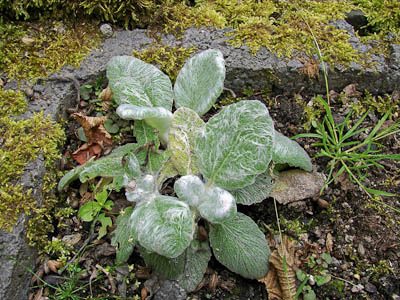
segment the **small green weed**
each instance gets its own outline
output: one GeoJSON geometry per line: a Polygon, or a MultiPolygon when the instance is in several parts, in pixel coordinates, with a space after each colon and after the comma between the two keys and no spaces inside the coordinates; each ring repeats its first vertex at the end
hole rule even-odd
{"type": "Polygon", "coordinates": [[[83,221],[90,222],[94,220],[96,224],[98,220],[101,224],[98,234],[98,239],[101,239],[107,232],[107,226],[112,226],[112,222],[111,218],[106,216],[105,213],[99,213],[103,210],[111,210],[114,204],[112,200],[107,200],[108,196],[108,192],[105,188],[103,191],[95,195],[95,200],[85,203],[79,210],[78,215],[83,221]]]}
{"type": "Polygon", "coordinates": [[[368,173],[368,169],[373,166],[384,168],[384,166],[378,162],[384,159],[389,159],[400,160],[400,154],[388,154],[382,153],[384,146],[379,142],[383,139],[400,132],[400,122],[395,123],[384,129],[382,126],[390,114],[391,110],[387,111],[377,124],[373,128],[360,126],[369,113],[368,111],[352,126],[350,119],[352,111],[347,114],[344,121],[337,124],[334,119],[329,105],[322,97],[318,97],[319,101],[323,104],[326,114],[321,123],[313,122],[312,125],[316,129],[316,133],[300,134],[292,138],[308,137],[322,140],[314,145],[322,148],[316,157],[327,157],[331,159],[328,165],[328,177],[325,184],[321,190],[321,193],[332,182],[344,172],[347,173],[351,181],[357,183],[362,190],[372,199],[374,195],[395,196],[394,194],[366,187],[362,182],[366,177],[368,173]],[[358,141],[354,138],[361,134],[368,135],[363,141],[358,141]],[[339,169],[335,174],[337,168],[339,169]]]}
{"type": "Polygon", "coordinates": [[[332,257],[327,253],[322,253],[320,258],[315,258],[311,256],[309,261],[307,265],[308,273],[300,269],[296,270],[296,277],[302,282],[297,290],[295,298],[297,300],[301,293],[303,295],[303,299],[311,300],[316,299],[316,295],[313,289],[312,290],[311,282],[315,283],[317,286],[321,286],[331,281],[332,276],[328,272],[328,265],[332,263],[332,257]],[[310,282],[310,285],[306,284],[310,282]]]}
{"type": "MultiPolygon", "coordinates": [[[[303,137],[316,138],[321,141],[313,145],[321,148],[320,152],[315,157],[326,157],[330,158],[328,165],[328,177],[324,185],[321,190],[321,194],[324,189],[344,172],[346,172],[352,182],[356,183],[370,198],[374,200],[374,196],[396,196],[394,194],[367,187],[363,183],[367,176],[369,168],[373,166],[384,168],[384,166],[378,162],[385,159],[400,160],[400,154],[390,154],[382,153],[384,147],[380,142],[386,138],[400,132],[400,122],[397,122],[383,129],[383,125],[391,113],[391,109],[388,110],[374,127],[361,127],[362,123],[369,114],[370,110],[363,114],[361,118],[352,125],[350,120],[353,112],[353,109],[347,114],[343,122],[338,123],[334,120],[330,105],[329,90],[325,63],[320,48],[311,28],[308,26],[314,41],[315,47],[323,69],[327,101],[320,96],[316,97],[323,106],[325,111],[325,115],[322,122],[313,121],[312,126],[316,129],[316,133],[308,133],[296,135],[292,139],[303,137]],[[366,135],[363,141],[359,141],[355,138],[360,135],[366,135]]],[[[386,204],[383,204],[390,208],[400,213],[400,211],[386,204]]]]}

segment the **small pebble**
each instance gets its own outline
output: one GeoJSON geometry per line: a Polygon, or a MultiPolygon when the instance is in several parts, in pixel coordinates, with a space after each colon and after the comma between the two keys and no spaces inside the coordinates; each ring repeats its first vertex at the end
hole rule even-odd
{"type": "Polygon", "coordinates": [[[82,236],[80,233],[76,233],[76,234],[69,235],[65,235],[62,239],[63,242],[67,244],[72,245],[72,246],[76,244],[81,240],[82,236]]]}
{"type": "Polygon", "coordinates": [[[376,286],[368,282],[365,286],[365,290],[370,293],[375,293],[377,292],[377,288],[375,287],[376,286]]]}
{"type": "Polygon", "coordinates": [[[317,202],[320,208],[327,209],[328,209],[330,205],[329,204],[326,200],[320,198],[319,197],[317,202]]]}
{"type": "Polygon", "coordinates": [[[25,36],[21,38],[21,42],[27,45],[30,45],[34,43],[35,41],[35,39],[33,38],[27,37],[29,36],[25,36]]]}
{"type": "Polygon", "coordinates": [[[29,98],[31,98],[34,94],[34,92],[32,88],[28,87],[24,89],[26,90],[24,91],[26,96],[29,98]]]}
{"type": "Polygon", "coordinates": [[[365,256],[365,252],[366,252],[364,247],[362,243],[362,241],[358,246],[358,252],[361,256],[365,256]]]}
{"type": "Polygon", "coordinates": [[[80,107],[86,107],[90,104],[88,102],[84,101],[80,101],[80,107]]]}
{"type": "Polygon", "coordinates": [[[355,279],[360,280],[360,275],[358,274],[354,274],[353,276],[355,279]]]}
{"type": "Polygon", "coordinates": [[[106,23],[107,24],[103,24],[100,26],[100,30],[104,36],[108,37],[112,37],[113,33],[113,29],[112,29],[111,25],[110,25],[106,23]]]}

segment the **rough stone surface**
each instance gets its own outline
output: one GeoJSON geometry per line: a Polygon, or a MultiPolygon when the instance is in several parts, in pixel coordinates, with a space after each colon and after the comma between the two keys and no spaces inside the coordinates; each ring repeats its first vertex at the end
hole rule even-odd
{"type": "Polygon", "coordinates": [[[177,281],[174,281],[166,280],[161,283],[160,288],[155,294],[153,298],[153,300],[185,300],[187,295],[184,289],[180,287],[177,281]]]}
{"type": "MultiPolygon", "coordinates": [[[[220,49],[226,61],[226,77],[225,86],[235,91],[250,87],[256,90],[269,89],[274,95],[283,94],[290,95],[303,89],[303,93],[325,93],[325,88],[322,73],[322,66],[319,67],[319,77],[311,78],[303,72],[303,65],[298,59],[279,58],[264,48],[259,49],[255,57],[247,46],[232,48],[229,44],[229,38],[224,35],[229,30],[201,29],[190,28],[186,31],[182,39],[178,40],[170,35],[162,36],[163,44],[184,47],[195,47],[200,51],[211,48],[220,49]]],[[[43,110],[55,121],[66,117],[66,108],[76,105],[76,90],[73,83],[68,80],[57,80],[56,77],[74,76],[81,84],[92,83],[100,76],[104,76],[107,62],[114,56],[121,55],[132,55],[132,49],[140,50],[145,48],[155,41],[147,35],[144,30],[114,32],[112,37],[104,41],[100,48],[91,52],[78,69],[69,66],[65,67],[58,73],[50,76],[51,80],[41,80],[32,88],[35,93],[31,99],[28,111],[23,117],[30,117],[33,113],[43,110]]],[[[360,91],[366,89],[372,93],[389,93],[400,88],[400,47],[392,44],[392,52],[390,58],[385,58],[381,55],[375,55],[370,59],[377,64],[376,70],[365,68],[359,64],[354,62],[348,67],[337,65],[332,68],[328,68],[328,77],[330,89],[340,91],[349,84],[355,83],[360,91]]],[[[27,289],[30,273],[20,265],[5,257],[11,255],[25,266],[32,267],[36,255],[34,251],[28,247],[25,237],[26,217],[22,215],[12,233],[0,232],[0,263],[2,270],[0,274],[0,299],[14,300],[26,299],[27,289]]],[[[44,173],[43,162],[40,158],[28,166],[26,172],[21,181],[24,185],[33,187],[38,203],[41,203],[41,180],[31,180],[34,178],[41,179],[44,173]]],[[[343,21],[338,21],[331,24],[337,27],[348,31],[350,36],[349,41],[353,47],[363,53],[367,52],[370,46],[362,44],[355,36],[353,26],[343,21]]],[[[171,292],[179,295],[173,282],[164,282],[166,291],[160,293],[157,299],[182,299],[177,296],[170,298],[159,298],[171,292]]],[[[30,85],[25,84],[19,85],[15,82],[8,82],[5,88],[23,90],[30,85]]],[[[302,198],[311,197],[316,191],[316,186],[311,194],[303,194],[302,198]]],[[[299,179],[298,184],[304,185],[304,181],[299,179]]],[[[298,194],[299,190],[291,193],[298,194]]]]}
{"type": "Polygon", "coordinates": [[[318,195],[320,190],[325,182],[325,177],[323,174],[316,172],[311,173],[298,169],[294,169],[292,170],[284,171],[280,173],[278,178],[277,183],[273,190],[269,196],[274,198],[281,204],[286,204],[301,200],[308,198],[312,198],[318,195]]]}
{"type": "MultiPolygon", "coordinates": [[[[1,268],[0,277],[0,300],[16,300],[27,299],[29,283],[31,278],[31,274],[28,269],[34,269],[37,254],[35,250],[29,246],[26,237],[26,229],[29,218],[24,215],[20,215],[18,222],[13,228],[12,232],[0,231],[0,264],[1,268]]],[[[62,117],[66,118],[65,109],[71,105],[75,97],[73,84],[68,82],[64,83],[52,82],[43,88],[38,88],[39,98],[34,101],[30,101],[26,113],[19,118],[27,118],[32,116],[36,112],[44,111],[46,115],[50,115],[53,121],[57,121],[62,117]]],[[[25,187],[32,190],[32,196],[40,206],[43,199],[42,191],[43,177],[45,173],[44,160],[40,154],[37,159],[29,163],[20,179],[20,183],[25,187]]],[[[5,86],[6,90],[10,88],[17,89],[17,83],[11,82],[5,86]]],[[[26,84],[21,84],[20,89],[24,90],[26,84]]]]}

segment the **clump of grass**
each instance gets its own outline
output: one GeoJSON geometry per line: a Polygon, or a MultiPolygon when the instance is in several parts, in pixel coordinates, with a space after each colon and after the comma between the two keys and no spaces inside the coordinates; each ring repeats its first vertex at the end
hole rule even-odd
{"type": "MultiPolygon", "coordinates": [[[[321,194],[324,189],[344,172],[348,175],[350,180],[355,183],[374,201],[379,201],[376,196],[397,196],[394,194],[368,187],[362,182],[367,178],[369,168],[374,166],[382,169],[385,167],[379,162],[385,159],[400,160],[400,154],[393,154],[383,153],[384,147],[380,142],[384,139],[400,132],[400,122],[396,122],[385,128],[382,126],[391,114],[391,109],[388,110],[374,127],[361,127],[362,123],[369,114],[370,110],[363,114],[361,118],[352,125],[350,119],[352,115],[352,110],[347,114],[343,122],[338,123],[334,120],[330,106],[329,99],[329,90],[326,70],[324,61],[317,41],[312,29],[308,26],[314,41],[318,56],[322,64],[325,82],[327,102],[320,96],[316,97],[323,106],[325,111],[325,115],[322,122],[318,123],[313,120],[312,124],[317,133],[307,133],[294,136],[293,139],[304,137],[312,138],[316,138],[321,141],[313,145],[321,148],[316,157],[326,157],[330,159],[328,166],[328,176],[324,185],[321,190],[321,194]],[[365,134],[366,138],[361,142],[355,138],[361,134],[365,134]]],[[[400,213],[400,210],[383,203],[383,204],[400,213]]]]}
{"type": "Polygon", "coordinates": [[[372,199],[372,195],[396,196],[393,194],[366,187],[362,182],[367,176],[369,167],[375,166],[383,169],[385,167],[378,162],[384,159],[400,160],[400,154],[387,154],[382,152],[385,147],[379,142],[390,136],[400,132],[400,121],[382,130],[382,126],[392,111],[388,110],[385,114],[373,128],[369,127],[362,127],[361,125],[370,112],[369,109],[352,127],[350,124],[351,110],[346,116],[344,121],[337,124],[334,120],[331,109],[327,102],[319,95],[318,100],[323,104],[325,111],[325,115],[321,123],[313,122],[316,133],[307,133],[298,135],[292,138],[308,137],[320,139],[320,142],[313,144],[321,148],[320,152],[315,157],[327,157],[331,159],[328,165],[328,177],[325,184],[322,189],[321,192],[331,183],[344,172],[348,174],[351,181],[357,183],[372,199]],[[368,135],[363,141],[358,141],[354,138],[363,133],[368,135]]]}

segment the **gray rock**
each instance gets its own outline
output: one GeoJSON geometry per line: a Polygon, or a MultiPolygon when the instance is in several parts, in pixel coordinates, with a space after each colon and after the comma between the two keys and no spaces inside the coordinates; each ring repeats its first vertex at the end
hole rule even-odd
{"type": "Polygon", "coordinates": [[[100,26],[100,30],[102,34],[106,37],[112,37],[113,33],[113,29],[112,29],[111,25],[106,23],[107,24],[103,24],[100,26]]]}
{"type": "Polygon", "coordinates": [[[368,22],[367,18],[364,13],[360,10],[356,9],[358,10],[352,10],[347,14],[346,18],[346,22],[347,22],[353,26],[355,30],[359,30],[364,26],[368,24],[368,22]]]}
{"type": "Polygon", "coordinates": [[[6,232],[0,231],[0,263],[1,267],[0,278],[0,299],[8,300],[27,299],[28,289],[31,276],[29,270],[33,270],[37,256],[35,251],[28,244],[26,238],[26,233],[25,229],[27,225],[28,220],[25,215],[21,215],[18,220],[18,222],[13,228],[13,232],[6,232]]]}
{"type": "Polygon", "coordinates": [[[318,196],[321,189],[325,181],[325,177],[323,174],[316,172],[311,173],[298,169],[291,170],[280,172],[277,183],[273,190],[269,196],[274,198],[281,204],[286,204],[308,198],[312,198],[318,196]]]}
{"type": "MultiPolygon", "coordinates": [[[[1,268],[0,277],[0,299],[14,300],[27,299],[28,290],[31,274],[29,271],[34,269],[37,254],[35,250],[29,246],[26,237],[26,228],[29,218],[24,215],[20,215],[17,223],[13,228],[12,232],[0,231],[0,264],[1,268]]],[[[45,101],[37,101],[29,103],[26,113],[18,118],[29,118],[35,113],[43,110],[45,115],[50,115],[52,120],[56,121],[62,118],[66,119],[65,109],[71,105],[74,98],[71,88],[73,91],[73,83],[65,82],[60,85],[56,82],[52,82],[47,85],[41,97],[45,101]]],[[[42,203],[43,197],[42,192],[43,178],[45,171],[43,156],[39,156],[37,159],[31,162],[26,166],[19,183],[28,189],[32,190],[32,196],[40,206],[42,203]]],[[[19,86],[10,81],[7,88],[19,86]]]]}
{"type": "Polygon", "coordinates": [[[166,280],[161,283],[159,290],[154,294],[153,300],[185,300],[187,295],[184,289],[180,287],[177,281],[166,280]]]}

